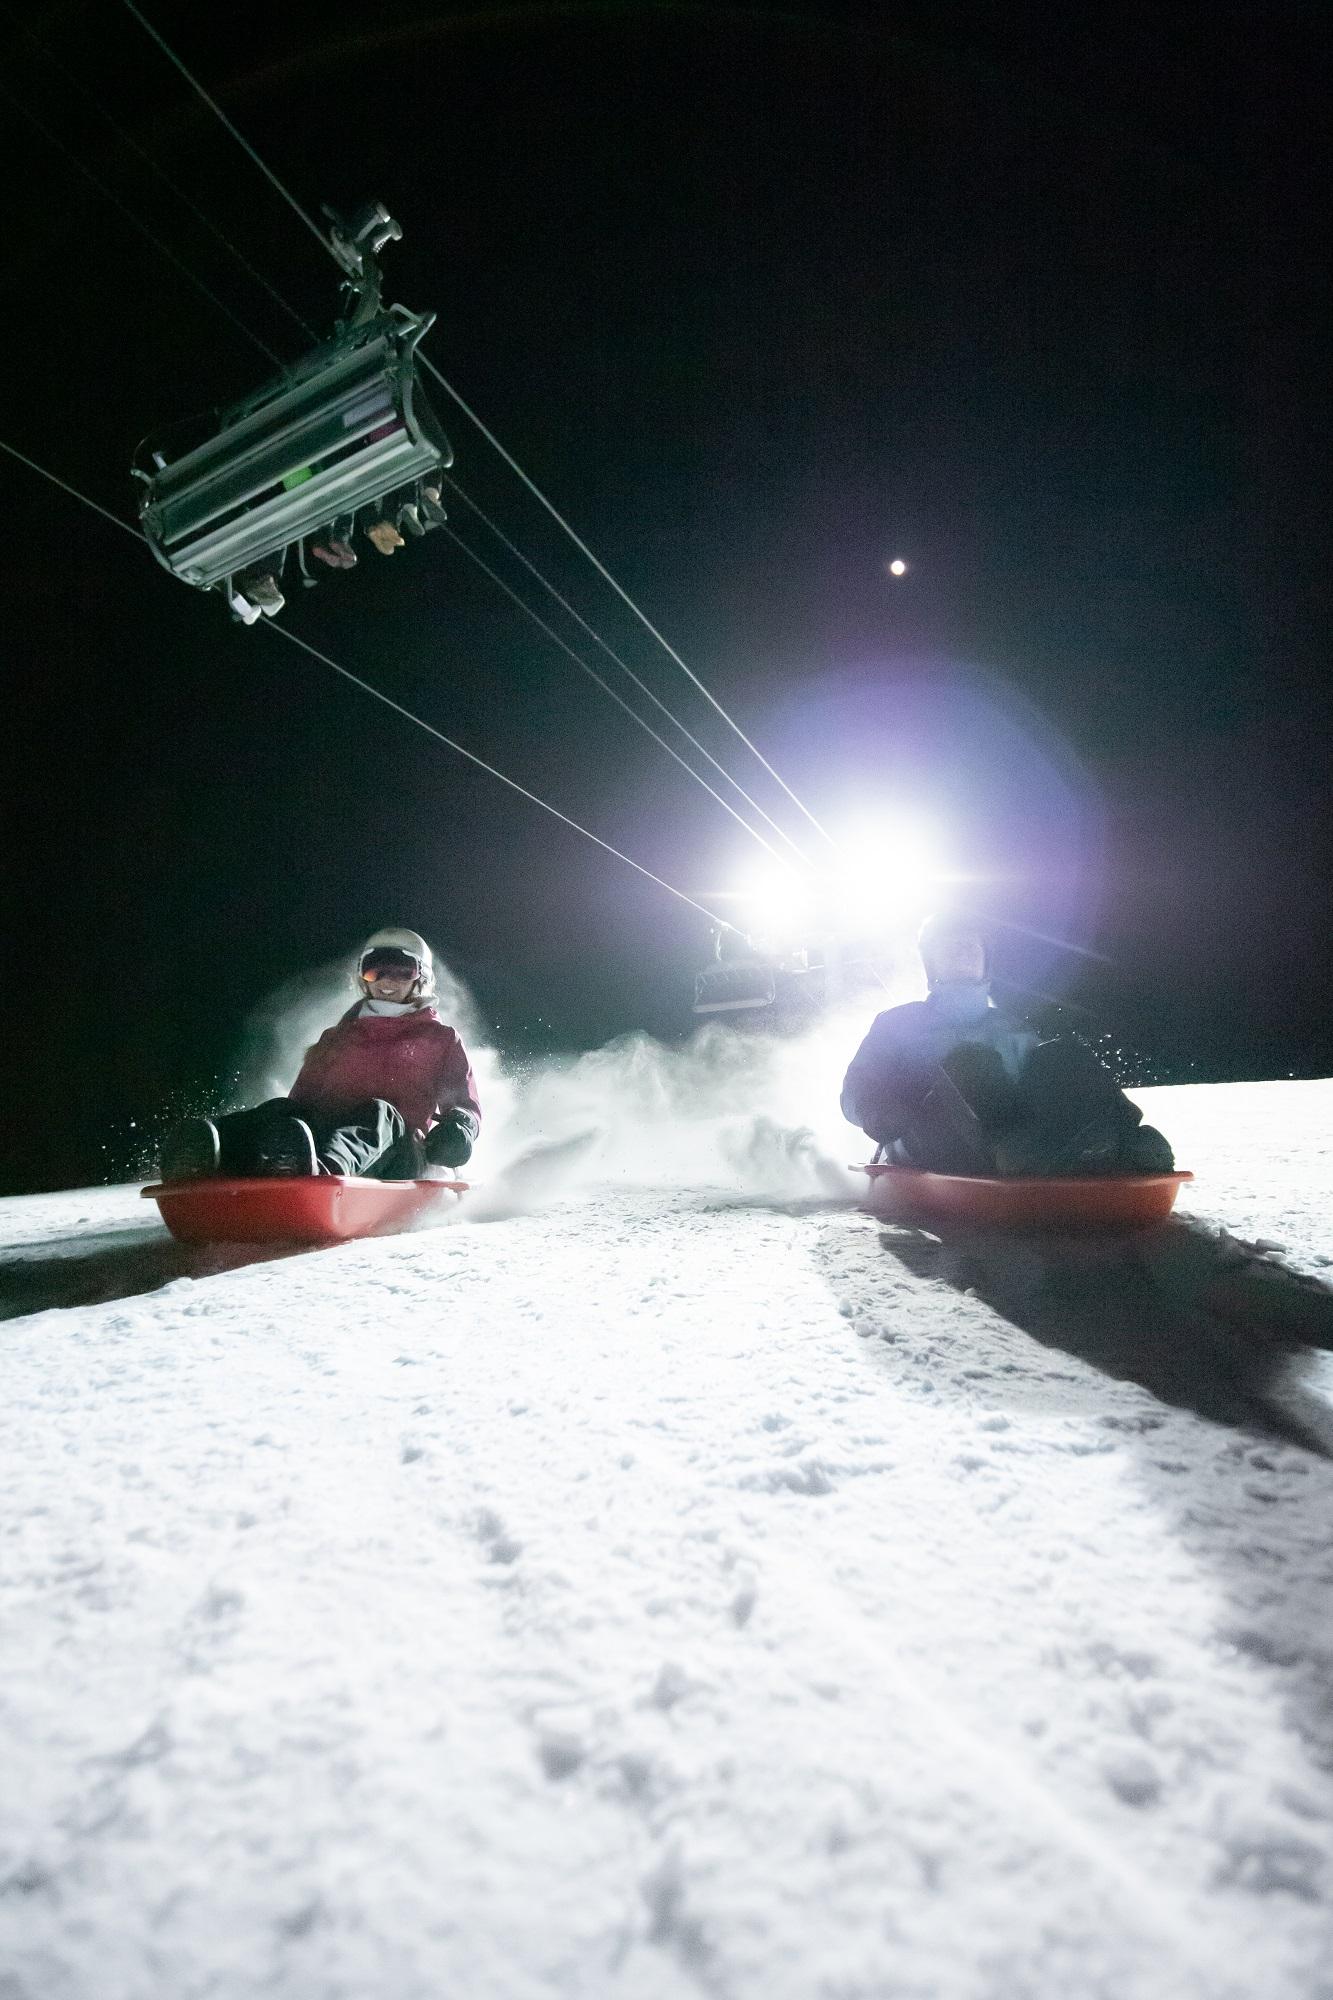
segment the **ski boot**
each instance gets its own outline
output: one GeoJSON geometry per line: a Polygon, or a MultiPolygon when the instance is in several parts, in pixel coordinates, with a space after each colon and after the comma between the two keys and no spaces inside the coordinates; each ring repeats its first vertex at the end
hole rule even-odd
{"type": "Polygon", "coordinates": [[[227,602],[234,618],[248,627],[254,625],[261,617],[261,610],[258,604],[251,602],[238,591],[233,588],[227,588],[227,602]]]}

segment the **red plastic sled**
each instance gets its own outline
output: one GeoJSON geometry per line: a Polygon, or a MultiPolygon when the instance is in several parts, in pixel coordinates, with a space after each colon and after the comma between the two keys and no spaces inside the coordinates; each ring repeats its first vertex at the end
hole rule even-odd
{"type": "Polygon", "coordinates": [[[870,1178],[867,1207],[891,1219],[1017,1229],[1102,1230],[1143,1228],[1166,1218],[1172,1210],[1181,1184],[1194,1178],[1188,1171],[1148,1175],[1109,1175],[1102,1177],[1001,1178],[946,1175],[878,1162],[861,1168],[870,1178]]]}
{"type": "Polygon", "coordinates": [[[204,1178],[156,1184],[142,1189],[143,1198],[154,1200],[171,1235],[183,1242],[283,1242],[326,1243],[399,1232],[427,1213],[468,1190],[462,1181],[380,1181],[355,1177],[321,1176],[285,1178],[204,1178]]]}

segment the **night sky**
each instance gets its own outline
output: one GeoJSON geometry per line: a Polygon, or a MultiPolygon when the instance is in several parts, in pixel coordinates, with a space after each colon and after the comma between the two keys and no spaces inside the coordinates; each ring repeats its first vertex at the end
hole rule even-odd
{"type": "MultiPolygon", "coordinates": [[[[1240,1078],[1333,1070],[1330,1012],[1326,152],[1330,24],[1327,7],[1050,9],[599,6],[259,8],[148,0],[144,9],[308,210],[382,197],[406,232],[385,256],[386,296],[439,314],[427,351],[822,820],[899,805],[944,825],[976,906],[997,920],[1002,980],[1065,995],[1172,1074],[1240,1078]],[[1032,929],[1095,947],[1095,960],[1037,944],[1032,929]]],[[[473,988],[502,1048],[587,1047],[632,1028],[683,1036],[705,922],[287,646],[165,575],[147,550],[2,458],[10,839],[3,1191],[73,1184],[130,1168],[136,1136],[227,1076],[245,1014],[264,993],[387,922],[421,929],[473,988]]],[[[91,92],[321,334],[338,308],[335,267],[116,0],[75,0],[0,18],[7,201],[4,438],[131,521],[130,459],[141,435],[256,388],[272,368],[27,119],[36,117],[284,360],[305,346],[292,321],[99,117],[91,92]]],[[[739,831],[439,534],[290,599],[282,622],[690,893],[723,886],[747,854],[739,831]]],[[[803,822],[440,391],[459,481],[794,836],[803,822]]],[[[450,520],[517,587],[523,575],[454,501],[450,520]]]]}

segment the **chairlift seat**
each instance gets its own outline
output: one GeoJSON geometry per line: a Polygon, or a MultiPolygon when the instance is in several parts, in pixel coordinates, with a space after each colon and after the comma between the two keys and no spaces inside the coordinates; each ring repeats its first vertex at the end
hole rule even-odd
{"type": "Polygon", "coordinates": [[[141,505],[141,525],[156,556],[172,574],[201,589],[213,586],[432,470],[452,464],[452,447],[415,378],[415,348],[435,317],[413,315],[398,307],[326,344],[224,416],[217,435],[172,462],[138,466],[147,489],[141,505]]]}
{"type": "Polygon", "coordinates": [[[698,1015],[770,1008],[776,1000],[776,982],[771,969],[751,959],[713,965],[697,974],[693,1012],[698,1015]]]}

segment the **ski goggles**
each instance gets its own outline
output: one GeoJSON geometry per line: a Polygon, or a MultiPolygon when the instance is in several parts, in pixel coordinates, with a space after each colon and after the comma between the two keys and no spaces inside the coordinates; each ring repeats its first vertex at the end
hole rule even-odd
{"type": "Polygon", "coordinates": [[[384,948],[371,951],[359,966],[360,976],[363,980],[375,981],[385,976],[396,979],[407,977],[415,978],[420,976],[421,968],[419,962],[409,954],[393,948],[384,948]]]}

